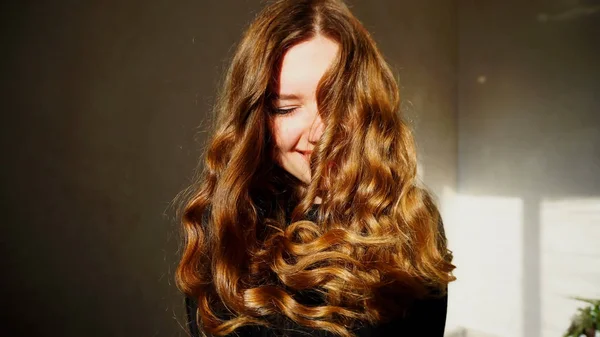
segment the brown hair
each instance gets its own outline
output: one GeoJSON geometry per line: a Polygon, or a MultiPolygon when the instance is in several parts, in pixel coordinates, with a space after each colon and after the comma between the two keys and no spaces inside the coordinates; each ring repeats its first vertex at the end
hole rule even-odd
{"type": "Polygon", "coordinates": [[[341,0],[284,0],[274,2],[265,8],[248,28],[234,55],[216,106],[217,126],[207,149],[203,171],[197,182],[191,186],[181,214],[184,231],[183,255],[177,270],[177,284],[184,293],[198,300],[197,314],[204,329],[214,335],[225,335],[244,325],[269,325],[273,316],[286,317],[303,326],[326,330],[341,336],[351,336],[351,326],[358,322],[375,324],[406,308],[411,299],[444,292],[448,283],[453,280],[451,258],[440,225],[439,214],[428,193],[417,185],[415,149],[411,132],[400,118],[398,86],[392,73],[367,32],[341,0]],[[317,91],[319,112],[325,126],[323,135],[315,147],[311,163],[312,181],[306,186],[276,165],[273,160],[274,146],[270,129],[273,89],[280,62],[287,49],[320,34],[339,43],[339,53],[333,65],[322,78],[317,91]],[[293,295],[306,290],[319,291],[325,301],[320,306],[311,306],[298,302],[293,295]],[[302,220],[318,195],[323,198],[315,221],[302,220]],[[294,207],[290,215],[286,211],[290,204],[294,207]]]}

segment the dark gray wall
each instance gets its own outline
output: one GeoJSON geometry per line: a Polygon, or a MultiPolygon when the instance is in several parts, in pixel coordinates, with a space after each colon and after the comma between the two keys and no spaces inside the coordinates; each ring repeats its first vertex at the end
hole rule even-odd
{"type": "Polygon", "coordinates": [[[3,241],[3,304],[14,336],[173,336],[184,335],[175,319],[181,312],[181,298],[173,284],[178,235],[168,204],[188,182],[199,154],[199,144],[194,143],[194,132],[209,109],[220,70],[229,51],[256,7],[256,1],[159,1],[84,1],[16,2],[3,8],[2,102],[3,120],[2,142],[4,157],[2,179],[3,241]]]}
{"type": "MultiPolygon", "coordinates": [[[[190,181],[204,135],[195,135],[210,109],[221,70],[247,22],[260,6],[258,1],[70,1],[66,0],[49,2],[22,1],[2,5],[3,52],[1,56],[3,130],[0,136],[4,158],[2,169],[2,299],[7,312],[2,315],[12,336],[183,336],[181,298],[173,284],[173,270],[177,258],[178,234],[169,203],[190,181]]],[[[456,171],[455,90],[456,27],[454,1],[402,2],[390,1],[353,1],[355,12],[369,28],[399,76],[408,110],[416,126],[425,164],[425,178],[435,190],[455,184],[456,171]]]]}

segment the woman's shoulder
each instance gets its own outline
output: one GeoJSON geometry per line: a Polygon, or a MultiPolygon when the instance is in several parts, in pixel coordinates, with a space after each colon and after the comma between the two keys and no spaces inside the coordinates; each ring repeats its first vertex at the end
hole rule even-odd
{"type": "Polygon", "coordinates": [[[356,337],[385,336],[416,336],[443,337],[445,328],[447,311],[447,295],[434,297],[414,301],[413,305],[409,308],[403,316],[398,316],[385,322],[372,326],[366,326],[359,328],[356,332],[356,337]]]}
{"type": "MultiPolygon", "coordinates": [[[[412,304],[406,314],[375,325],[366,325],[358,327],[354,331],[357,337],[383,336],[404,335],[409,336],[418,335],[432,337],[442,337],[444,332],[446,320],[448,296],[444,295],[425,299],[417,300],[412,304]]],[[[236,332],[237,336],[245,337],[260,336],[287,336],[291,337],[300,336],[320,336],[324,337],[334,336],[324,331],[309,330],[289,320],[280,320],[281,324],[273,328],[268,328],[256,326],[248,326],[236,332]]],[[[191,337],[198,337],[205,336],[201,332],[196,320],[196,315],[197,301],[193,298],[186,296],[185,300],[187,317],[187,327],[191,337]]]]}

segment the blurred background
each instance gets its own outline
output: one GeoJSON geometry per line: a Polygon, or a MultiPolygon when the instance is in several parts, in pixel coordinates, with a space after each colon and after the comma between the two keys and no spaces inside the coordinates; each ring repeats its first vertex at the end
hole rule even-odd
{"type": "MultiPolygon", "coordinates": [[[[184,336],[183,298],[174,286],[173,273],[177,261],[179,233],[170,202],[190,182],[209,126],[209,114],[222,73],[245,26],[263,5],[259,0],[179,1],[152,0],[140,1],[3,1],[0,10],[2,32],[1,75],[2,95],[2,215],[2,336],[184,336]]],[[[373,36],[401,82],[404,112],[414,127],[420,153],[421,178],[437,196],[443,212],[450,248],[454,251],[457,281],[449,287],[448,336],[549,337],[563,334],[581,303],[570,297],[600,297],[600,0],[477,1],[473,0],[353,0],[348,2],[373,36]]]]}

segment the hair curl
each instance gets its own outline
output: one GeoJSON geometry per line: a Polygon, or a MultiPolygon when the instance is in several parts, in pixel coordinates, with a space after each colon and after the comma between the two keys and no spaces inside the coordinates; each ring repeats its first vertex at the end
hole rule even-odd
{"type": "Polygon", "coordinates": [[[198,300],[198,316],[204,329],[211,334],[226,335],[245,325],[269,325],[272,316],[284,316],[303,326],[325,330],[341,336],[352,336],[351,327],[357,322],[376,324],[405,309],[412,299],[442,293],[453,279],[451,259],[440,224],[440,216],[429,194],[417,185],[415,148],[411,132],[399,115],[399,92],[394,76],[365,29],[341,1],[330,0],[275,1],[261,12],[247,30],[234,55],[216,106],[217,126],[206,152],[203,172],[191,187],[181,212],[184,234],[183,253],[177,271],[177,284],[184,293],[198,300]],[[317,35],[327,36],[339,44],[339,52],[333,65],[322,78],[317,89],[317,101],[325,129],[311,159],[312,182],[306,186],[273,163],[274,145],[271,132],[271,99],[282,57],[288,48],[317,35]],[[314,307],[297,301],[294,295],[307,289],[322,294],[323,303],[314,307]],[[302,220],[318,195],[323,198],[315,222],[302,220]]]}

